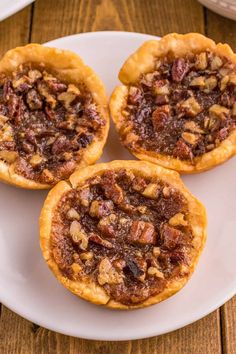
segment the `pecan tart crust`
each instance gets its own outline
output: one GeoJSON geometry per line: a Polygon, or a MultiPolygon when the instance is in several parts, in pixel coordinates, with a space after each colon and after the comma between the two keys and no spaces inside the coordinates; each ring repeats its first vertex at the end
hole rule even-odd
{"type": "Polygon", "coordinates": [[[111,114],[122,142],[136,157],[185,173],[192,173],[207,170],[223,162],[236,153],[236,55],[227,44],[218,44],[202,35],[194,33],[184,35],[170,34],[164,37],[159,41],[152,40],[145,43],[132,55],[126,61],[120,71],[119,78],[124,85],[116,88],[111,96],[110,105],[111,114]]]}
{"type": "Polygon", "coordinates": [[[37,44],[31,44],[24,47],[19,47],[7,52],[0,62],[0,179],[5,182],[29,189],[40,189],[49,188],[60,180],[68,178],[76,169],[94,163],[101,155],[107,137],[109,126],[109,120],[105,90],[102,83],[93,70],[84,64],[80,57],[71,52],[42,46],[37,44]]]}
{"type": "Polygon", "coordinates": [[[49,193],[42,210],[40,218],[40,243],[44,258],[56,277],[65,287],[78,296],[94,303],[117,309],[131,309],[155,304],[169,297],[181,289],[194,271],[206,239],[206,215],[204,206],[187,190],[180,178],[178,173],[145,161],[115,161],[87,167],[72,174],[68,182],[60,181],[49,193]]]}

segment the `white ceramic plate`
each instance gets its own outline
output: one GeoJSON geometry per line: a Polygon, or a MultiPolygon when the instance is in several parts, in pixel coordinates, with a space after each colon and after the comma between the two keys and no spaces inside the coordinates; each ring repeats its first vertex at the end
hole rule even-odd
{"type": "MultiPolygon", "coordinates": [[[[144,309],[125,312],[111,310],[88,303],[76,297],[59,284],[43,261],[39,246],[37,221],[46,192],[32,191],[27,191],[0,184],[0,300],[8,307],[22,316],[44,327],[69,335],[91,339],[106,340],[123,340],[140,338],[162,334],[177,329],[197,320],[214,310],[234,295],[236,291],[236,259],[235,255],[236,243],[235,233],[236,229],[235,206],[236,188],[235,178],[236,170],[236,159],[232,159],[223,165],[205,173],[184,177],[184,181],[190,189],[207,207],[209,223],[209,233],[207,243],[199,264],[195,273],[184,289],[171,298],[157,305],[144,309]]],[[[66,37],[53,41],[47,44],[60,48],[70,49],[80,54],[88,65],[92,66],[104,81],[109,93],[118,84],[117,73],[126,57],[145,41],[154,37],[135,33],[113,32],[97,32],[66,37]]],[[[114,159],[130,159],[131,155],[124,150],[119,143],[116,135],[112,127],[102,161],[106,161],[114,159]]]]}
{"type": "Polygon", "coordinates": [[[236,0],[200,0],[198,1],[211,10],[217,13],[222,16],[227,17],[231,19],[236,20],[236,0]]]}
{"type": "Polygon", "coordinates": [[[19,11],[34,1],[35,0],[0,0],[0,21],[10,16],[19,11]]]}

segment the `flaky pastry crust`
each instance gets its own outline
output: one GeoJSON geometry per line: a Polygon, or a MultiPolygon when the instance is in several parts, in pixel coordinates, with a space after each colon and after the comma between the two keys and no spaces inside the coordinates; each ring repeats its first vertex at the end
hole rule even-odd
{"type": "MultiPolygon", "coordinates": [[[[101,134],[95,136],[93,141],[85,150],[81,159],[77,165],[76,170],[82,167],[92,164],[98,160],[102,154],[103,148],[107,138],[109,127],[109,118],[107,106],[107,101],[105,89],[102,82],[93,70],[85,64],[78,55],[70,51],[47,47],[37,44],[30,44],[25,46],[16,48],[8,51],[3,57],[0,62],[0,73],[9,74],[17,70],[20,65],[29,63],[38,64],[45,64],[46,67],[53,70],[57,78],[68,83],[77,84],[83,84],[91,94],[98,110],[105,122],[105,125],[101,127],[101,134]]],[[[14,163],[10,164],[4,161],[0,161],[0,180],[9,184],[28,189],[46,189],[51,188],[51,184],[45,184],[30,180],[16,173],[14,163]]]]}
{"type": "Polygon", "coordinates": [[[59,182],[49,193],[43,207],[40,218],[40,243],[43,256],[48,265],[56,277],[65,287],[78,296],[93,303],[106,306],[115,309],[130,309],[144,307],[160,302],[173,295],[183,287],[195,269],[206,240],[206,226],[207,222],[205,209],[203,205],[190,193],[181,180],[178,173],[164,168],[148,162],[140,161],[114,161],[107,163],[99,164],[85,168],[72,174],[68,183],[64,181],[59,182]],[[88,178],[99,175],[108,170],[118,170],[125,169],[143,177],[157,177],[163,181],[174,187],[183,194],[187,201],[189,211],[188,216],[188,221],[192,228],[193,237],[192,262],[188,270],[188,274],[168,281],[166,288],[162,292],[155,296],[150,297],[140,304],[129,305],[125,305],[110,298],[103,288],[97,282],[89,280],[85,278],[81,281],[77,281],[71,280],[63,276],[52,255],[50,243],[52,227],[52,220],[54,211],[63,195],[72,189],[76,189],[84,184],[88,178]]]}
{"type": "MultiPolygon", "coordinates": [[[[124,135],[124,131],[129,118],[122,113],[127,104],[128,90],[129,85],[135,84],[138,80],[140,75],[148,73],[154,70],[156,58],[163,57],[171,53],[174,58],[182,57],[188,54],[196,54],[203,51],[209,50],[218,55],[229,59],[236,65],[236,55],[232,50],[229,45],[220,43],[217,44],[212,40],[198,33],[191,33],[182,35],[174,33],[165,36],[160,40],[151,40],[146,42],[133,54],[126,60],[119,73],[119,78],[123,85],[116,87],[111,96],[110,101],[110,107],[111,115],[117,130],[121,137],[124,135]]],[[[231,157],[236,154],[236,129],[234,128],[226,139],[222,141],[218,147],[198,157],[194,157],[194,164],[186,160],[180,160],[174,157],[154,152],[148,151],[143,148],[136,147],[135,150],[130,149],[131,153],[141,160],[146,160],[177,171],[181,173],[195,173],[204,171],[222,163],[231,157]]],[[[135,133],[132,131],[127,134],[131,135],[135,141],[135,133]]]]}

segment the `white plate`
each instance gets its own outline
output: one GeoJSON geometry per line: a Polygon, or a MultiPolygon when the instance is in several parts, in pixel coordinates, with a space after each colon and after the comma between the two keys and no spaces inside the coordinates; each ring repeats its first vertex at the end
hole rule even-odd
{"type": "Polygon", "coordinates": [[[222,16],[227,17],[231,19],[236,20],[236,0],[199,0],[199,2],[211,10],[217,13],[222,16]]]}
{"type": "MultiPolygon", "coordinates": [[[[171,298],[157,305],[144,309],[130,311],[126,312],[109,310],[86,302],[73,295],[57,282],[53,275],[44,262],[39,248],[37,220],[46,192],[32,191],[27,191],[0,184],[0,290],[1,301],[8,307],[22,316],[44,327],[69,335],[91,339],[106,340],[123,340],[140,338],[162,334],[177,329],[197,320],[214,310],[234,295],[236,291],[236,259],[235,255],[236,243],[235,233],[236,229],[235,208],[236,186],[235,180],[236,168],[236,159],[232,159],[223,165],[205,173],[183,177],[190,190],[207,206],[209,222],[209,233],[206,246],[196,271],[191,279],[184,289],[171,298]]],[[[154,37],[135,33],[113,32],[97,32],[66,37],[53,41],[47,44],[60,48],[70,49],[78,53],[84,58],[85,62],[93,67],[104,81],[109,93],[118,82],[117,73],[125,58],[146,40],[154,37]]],[[[119,158],[123,159],[132,157],[120,146],[115,132],[111,129],[110,138],[103,156],[103,161],[119,158]]]]}
{"type": "Polygon", "coordinates": [[[35,0],[0,0],[0,21],[10,16],[19,11],[34,1],[35,0]]]}

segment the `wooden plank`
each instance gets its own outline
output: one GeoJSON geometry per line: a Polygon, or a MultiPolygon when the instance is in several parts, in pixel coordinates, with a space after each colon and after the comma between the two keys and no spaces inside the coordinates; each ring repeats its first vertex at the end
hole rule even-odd
{"type": "MultiPolygon", "coordinates": [[[[94,353],[111,354],[115,353],[124,354],[138,354],[196,354],[209,353],[220,354],[221,352],[219,333],[220,327],[219,314],[215,312],[201,320],[180,330],[161,336],[142,340],[118,342],[106,342],[85,340],[61,335],[32,324],[32,323],[22,318],[3,306],[1,322],[0,352],[6,354],[24,354],[28,353],[33,354],[90,354],[94,353]]],[[[229,351],[226,353],[235,353],[229,351]]]]}
{"type": "MultiPolygon", "coordinates": [[[[69,0],[36,0],[35,7],[31,40],[35,42],[44,42],[62,36],[80,32],[99,30],[119,30],[134,31],[162,35],[171,32],[183,32],[196,31],[204,33],[204,19],[202,6],[196,0],[154,0],[150,1],[140,0],[69,0]]],[[[4,354],[16,353],[51,354],[57,353],[68,354],[114,353],[125,354],[184,354],[221,353],[219,310],[201,320],[180,330],[162,336],[136,341],[114,342],[107,342],[91,341],[64,336],[36,326],[25,320],[3,307],[2,312],[2,346],[4,354]]]]}
{"type": "Polygon", "coordinates": [[[138,0],[73,0],[67,1],[59,0],[38,0],[35,4],[34,18],[32,30],[32,41],[41,43],[59,37],[75,33],[99,30],[117,30],[134,31],[162,35],[171,32],[180,32],[197,31],[203,33],[204,29],[203,14],[202,6],[194,0],[155,0],[150,1],[138,0]]]}
{"type": "Polygon", "coordinates": [[[235,52],[236,50],[236,42],[235,38],[236,28],[236,21],[231,20],[223,17],[209,10],[206,10],[206,11],[207,33],[209,37],[213,39],[217,42],[229,43],[228,44],[232,47],[235,52]]]}
{"type": "Polygon", "coordinates": [[[236,296],[235,296],[221,308],[221,317],[222,331],[223,339],[222,337],[223,349],[223,353],[228,354],[236,354],[236,296]]]}
{"type": "Polygon", "coordinates": [[[5,53],[9,49],[21,45],[28,43],[30,27],[31,7],[30,5],[24,9],[16,14],[5,20],[0,23],[0,56],[5,53]]]}

